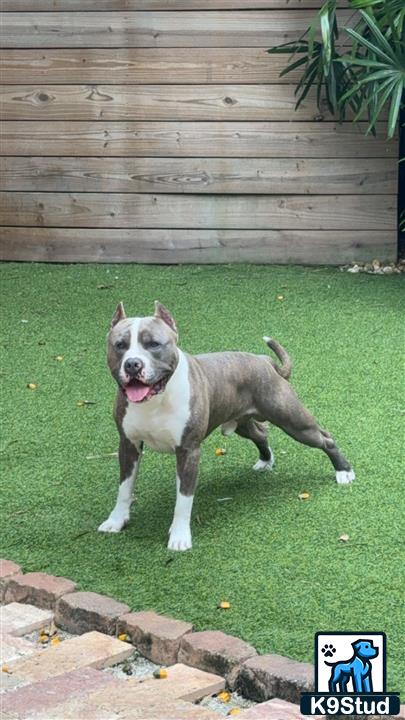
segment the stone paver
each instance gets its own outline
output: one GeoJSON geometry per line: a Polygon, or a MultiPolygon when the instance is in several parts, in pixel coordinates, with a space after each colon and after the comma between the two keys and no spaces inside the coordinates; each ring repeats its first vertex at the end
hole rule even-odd
{"type": "Polygon", "coordinates": [[[21,566],[14,562],[6,559],[0,558],[0,579],[16,574],[21,574],[22,571],[21,566]]]}
{"type": "Polygon", "coordinates": [[[171,665],[177,662],[180,643],[183,637],[192,631],[193,627],[191,623],[185,622],[162,616],[150,611],[125,614],[118,620],[117,633],[127,633],[141,654],[155,663],[167,665],[171,665]]]}
{"type": "Polygon", "coordinates": [[[130,611],[130,607],[109,597],[92,592],[76,592],[64,596],[58,601],[56,606],[55,621],[57,625],[72,633],[82,633],[92,630],[97,630],[106,634],[115,635],[118,617],[130,611]]]}
{"type": "Polygon", "coordinates": [[[31,714],[44,713],[54,716],[53,709],[62,702],[66,703],[74,698],[81,697],[97,690],[118,682],[109,675],[93,668],[83,668],[38,682],[18,689],[11,693],[6,694],[2,699],[2,711],[12,713],[22,719],[31,714]]]}
{"type": "MultiPolygon", "coordinates": [[[[177,698],[190,702],[194,702],[201,699],[205,696],[217,693],[224,689],[225,685],[225,679],[217,675],[194,668],[189,667],[180,663],[178,663],[167,669],[168,675],[167,680],[161,682],[162,687],[161,691],[166,697],[177,698]]],[[[149,688],[157,691],[156,681],[149,680],[142,684],[147,685],[149,688]]]]}
{"type": "MultiPolygon", "coordinates": [[[[187,702],[179,701],[168,701],[163,704],[152,701],[150,704],[147,699],[144,704],[139,704],[139,698],[136,698],[136,704],[129,702],[128,707],[120,710],[119,715],[119,720],[221,720],[221,716],[216,712],[187,702]]],[[[99,708],[100,711],[106,712],[105,708],[99,708]]],[[[98,720],[97,715],[95,720],[98,720]]]]}
{"type": "Polygon", "coordinates": [[[32,655],[37,652],[35,644],[28,641],[23,638],[17,637],[3,633],[0,637],[0,662],[1,666],[7,665],[12,662],[32,655]]]}
{"type": "MultiPolygon", "coordinates": [[[[0,626],[2,645],[1,663],[6,672],[0,672],[0,687],[2,702],[2,720],[164,720],[219,720],[220,715],[210,708],[199,705],[198,700],[224,690],[226,677],[229,687],[260,703],[237,714],[242,720],[303,720],[298,704],[301,692],[313,690],[313,666],[276,655],[259,656],[253,647],[239,639],[217,631],[193,633],[191,624],[149,612],[130,613],[128,606],[111,598],[90,592],[75,592],[76,586],[71,580],[38,572],[22,574],[20,566],[10,561],[0,559],[0,600],[9,604],[1,608],[0,626]],[[133,646],[112,636],[116,633],[127,633],[142,655],[154,662],[167,665],[167,678],[157,679],[153,677],[120,679],[100,670],[128,659],[134,652],[133,646]],[[84,633],[79,636],[45,648],[20,637],[52,623],[54,607],[56,624],[73,633],[84,633]]],[[[404,705],[399,718],[405,719],[404,705]]]]}
{"type": "MultiPolygon", "coordinates": [[[[52,707],[52,715],[50,716],[47,710],[37,712],[34,716],[30,715],[24,717],[24,720],[124,720],[123,716],[118,716],[113,710],[105,710],[89,703],[85,699],[81,698],[74,698],[66,702],[63,702],[52,707]]],[[[9,720],[21,720],[14,716],[9,720]]]]}
{"type": "Polygon", "coordinates": [[[38,682],[47,678],[63,674],[79,668],[92,667],[98,669],[106,667],[122,661],[129,657],[133,652],[133,647],[129,644],[95,631],[65,641],[42,652],[38,652],[35,656],[12,664],[11,669],[19,675],[33,682],[38,682]]]}
{"type": "Polygon", "coordinates": [[[299,705],[275,698],[266,702],[260,703],[237,715],[240,720],[305,720],[305,716],[301,715],[299,705]]]}
{"type": "Polygon", "coordinates": [[[120,720],[221,720],[221,717],[217,712],[185,702],[176,701],[165,704],[163,709],[161,705],[156,707],[152,706],[140,707],[133,708],[126,713],[120,716],[120,720]]]}
{"type": "MultiPolygon", "coordinates": [[[[25,678],[21,678],[13,672],[13,674],[1,671],[0,674],[0,693],[2,694],[15,689],[23,686],[29,684],[29,681],[25,678]]],[[[2,719],[0,713],[0,718],[2,719]]]]}
{"type": "Polygon", "coordinates": [[[14,602],[0,607],[0,628],[2,633],[18,636],[30,633],[35,630],[40,629],[50,624],[53,619],[53,612],[48,610],[43,610],[32,605],[14,602]]]}
{"type": "Polygon", "coordinates": [[[4,559],[0,559],[0,601],[2,604],[4,600],[5,590],[8,584],[9,579],[14,575],[22,573],[21,567],[17,564],[11,561],[4,559]]]}
{"type": "Polygon", "coordinates": [[[236,637],[228,635],[219,631],[203,631],[186,635],[181,642],[178,658],[180,662],[211,672],[226,676],[230,674],[233,670],[243,662],[252,657],[258,655],[254,647],[236,637]]]}
{"type": "Polygon", "coordinates": [[[251,658],[241,665],[235,681],[235,688],[244,695],[259,702],[275,697],[299,704],[301,691],[309,692],[313,690],[314,667],[309,663],[303,663],[278,655],[270,654],[251,658]]]}
{"type": "Polygon", "coordinates": [[[57,600],[64,594],[71,593],[75,590],[76,584],[72,581],[62,577],[58,577],[39,572],[33,572],[23,575],[14,575],[8,579],[4,597],[5,603],[14,602],[19,602],[30,603],[36,606],[47,609],[53,609],[57,600]]]}
{"type": "Polygon", "coordinates": [[[151,678],[144,681],[134,680],[126,680],[124,690],[116,685],[91,694],[87,697],[89,702],[106,710],[111,709],[126,718],[136,720],[152,719],[165,720],[185,718],[185,720],[196,718],[218,718],[218,714],[192,704],[206,695],[215,694],[224,688],[225,684],[224,679],[197,669],[178,664],[167,668],[168,675],[166,679],[158,680],[151,678]]]}

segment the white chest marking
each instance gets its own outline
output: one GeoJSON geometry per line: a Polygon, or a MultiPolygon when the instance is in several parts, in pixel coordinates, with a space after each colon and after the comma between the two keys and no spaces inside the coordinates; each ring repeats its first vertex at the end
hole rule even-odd
{"type": "Polygon", "coordinates": [[[190,387],[188,373],[188,363],[184,354],[179,350],[179,363],[164,392],[141,404],[129,403],[123,421],[123,429],[127,437],[138,447],[142,440],[150,447],[159,452],[174,452],[176,447],[180,445],[182,436],[190,414],[190,387]]]}

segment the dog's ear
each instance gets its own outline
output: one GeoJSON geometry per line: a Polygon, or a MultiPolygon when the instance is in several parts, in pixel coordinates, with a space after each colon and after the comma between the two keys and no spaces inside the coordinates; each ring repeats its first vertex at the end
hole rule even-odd
{"type": "Polygon", "coordinates": [[[164,321],[177,335],[178,333],[176,323],[173,317],[167,308],[164,307],[159,301],[155,301],[155,309],[154,316],[164,321]]]}
{"type": "Polygon", "coordinates": [[[121,320],[126,318],[124,307],[122,302],[120,302],[117,306],[112,318],[111,321],[110,329],[111,329],[121,320]]]}

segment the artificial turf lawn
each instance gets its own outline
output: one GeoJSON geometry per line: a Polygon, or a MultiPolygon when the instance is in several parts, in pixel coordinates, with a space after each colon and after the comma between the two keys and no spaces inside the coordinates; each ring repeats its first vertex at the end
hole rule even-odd
{"type": "Polygon", "coordinates": [[[312,662],[314,632],[321,630],[384,630],[388,637],[388,689],[405,692],[403,645],[403,578],[404,514],[401,463],[403,397],[401,301],[401,276],[348,275],[335,269],[244,266],[140,266],[4,264],[1,268],[4,337],[2,370],[4,418],[0,453],[3,460],[2,556],[21,563],[25,570],[39,570],[75,579],[81,588],[115,596],[136,610],[148,608],[193,622],[198,629],[219,629],[253,643],[261,653],[272,651],[312,662]],[[261,335],[270,334],[284,343],[294,360],[293,383],[304,403],[335,436],[340,448],[353,464],[358,478],[352,486],[337,486],[329,459],[321,452],[296,443],[275,427],[269,434],[277,462],[273,473],[254,473],[251,468],[257,457],[256,448],[248,441],[215,433],[205,441],[193,518],[193,551],[170,553],[165,547],[175,498],[174,458],[147,450],[142,462],[130,524],[122,534],[100,534],[96,529],[113,508],[117,482],[117,458],[87,459],[117,450],[117,435],[110,413],[116,389],[105,364],[104,346],[106,332],[117,301],[124,300],[128,314],[150,314],[157,297],[173,311],[179,327],[182,348],[192,353],[228,349],[266,352],[261,335]],[[231,610],[217,610],[219,600],[230,600],[231,610]],[[216,446],[226,447],[225,456],[215,456],[216,446]],[[301,491],[310,492],[309,501],[298,500],[301,491]],[[94,405],[77,406],[80,400],[96,401],[94,405]],[[338,541],[342,533],[350,535],[347,542],[338,541]]]}

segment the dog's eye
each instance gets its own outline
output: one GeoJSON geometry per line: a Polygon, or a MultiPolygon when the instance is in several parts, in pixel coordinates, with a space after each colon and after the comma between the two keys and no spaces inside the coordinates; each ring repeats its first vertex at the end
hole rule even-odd
{"type": "Polygon", "coordinates": [[[120,340],[115,343],[115,348],[118,350],[124,350],[126,349],[126,345],[125,341],[121,340],[120,340]]]}
{"type": "Polygon", "coordinates": [[[150,348],[155,349],[159,347],[162,344],[157,341],[153,340],[148,343],[149,347],[150,348]]]}

